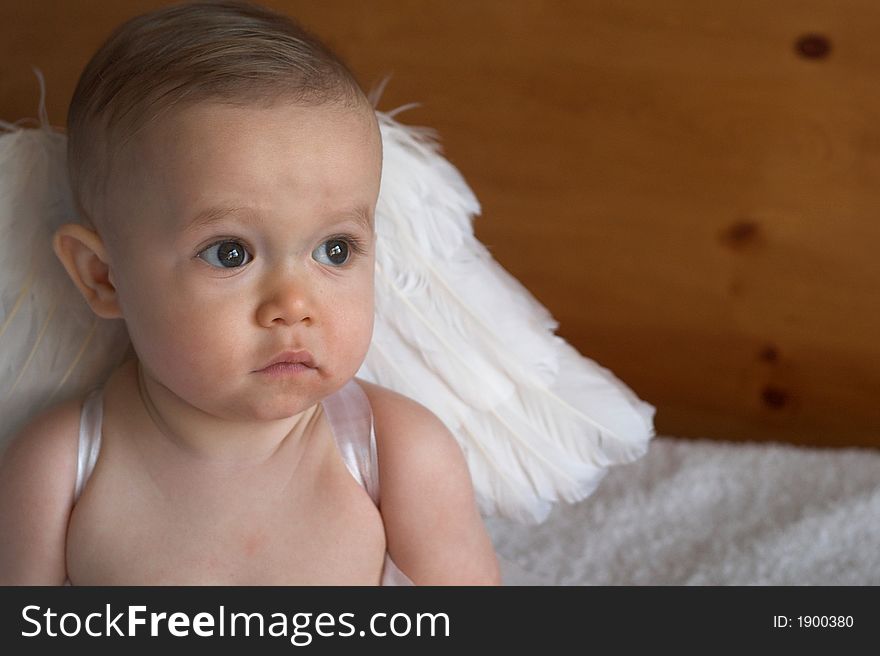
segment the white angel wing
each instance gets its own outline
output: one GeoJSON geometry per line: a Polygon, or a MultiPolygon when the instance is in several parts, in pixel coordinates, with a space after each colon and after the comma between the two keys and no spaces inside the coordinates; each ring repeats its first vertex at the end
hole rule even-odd
{"type": "Polygon", "coordinates": [[[440,155],[430,131],[403,126],[384,113],[378,113],[384,146],[383,178],[377,211],[376,320],[372,345],[359,375],[413,398],[432,410],[451,429],[465,453],[482,512],[527,521],[542,521],[555,501],[577,501],[592,493],[608,466],[633,460],[644,453],[652,436],[654,408],[643,402],[610,371],[585,358],[554,333],[557,323],[523,286],[495,262],[473,233],[472,220],[481,208],[459,172],[440,155]]]}
{"type": "Polygon", "coordinates": [[[120,362],[127,348],[128,338],[122,322],[101,320],[95,316],[69,278],[52,251],[51,237],[57,225],[77,220],[69,186],[66,164],[66,136],[50,128],[45,113],[43,88],[40,109],[41,127],[36,129],[0,122],[0,166],[0,451],[11,436],[44,407],[83,394],[106,378],[112,368],[120,362]]]}

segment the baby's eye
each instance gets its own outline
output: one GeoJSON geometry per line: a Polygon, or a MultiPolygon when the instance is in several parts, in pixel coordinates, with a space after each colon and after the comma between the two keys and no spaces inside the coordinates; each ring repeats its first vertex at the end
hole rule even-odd
{"type": "Polygon", "coordinates": [[[342,239],[334,238],[326,241],[319,245],[312,253],[312,257],[320,263],[336,267],[344,265],[349,260],[350,254],[350,246],[348,242],[342,239]]]}
{"type": "Polygon", "coordinates": [[[213,266],[217,267],[232,268],[240,267],[249,262],[253,258],[247,250],[240,242],[232,240],[224,240],[211,245],[199,253],[198,256],[213,266]]]}

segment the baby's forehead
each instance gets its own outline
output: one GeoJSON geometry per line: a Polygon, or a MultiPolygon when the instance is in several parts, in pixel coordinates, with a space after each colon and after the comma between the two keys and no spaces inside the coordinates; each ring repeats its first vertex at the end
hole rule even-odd
{"type": "Polygon", "coordinates": [[[293,112],[316,116],[327,116],[345,114],[363,116],[364,126],[372,129],[379,135],[379,130],[374,108],[365,101],[351,102],[329,101],[318,103],[305,103],[300,101],[282,98],[269,101],[228,100],[219,98],[209,98],[180,104],[165,109],[138,130],[153,134],[179,130],[182,124],[199,127],[204,122],[210,123],[219,119],[243,122],[258,121],[268,113],[293,112]]]}
{"type": "MultiPolygon", "coordinates": [[[[365,102],[353,103],[328,102],[317,104],[305,104],[293,101],[277,100],[272,103],[229,102],[216,99],[207,99],[167,109],[139,128],[125,141],[127,145],[119,152],[134,165],[131,170],[160,169],[168,168],[168,156],[175,156],[177,164],[184,168],[204,164],[196,157],[181,156],[180,150],[189,147],[204,152],[206,143],[222,151],[228,142],[241,142],[241,135],[250,133],[262,123],[271,123],[277,131],[278,139],[262,142],[263,146],[274,146],[301,123],[311,135],[322,135],[318,141],[312,140],[297,143],[297,149],[319,148],[324,149],[338,140],[339,126],[331,120],[314,120],[322,117],[357,116],[364,143],[378,149],[381,161],[382,139],[374,108],[365,102]]],[[[255,149],[261,144],[253,144],[255,149]]]]}
{"type": "MultiPolygon", "coordinates": [[[[188,137],[220,143],[235,137],[235,131],[249,131],[250,127],[266,120],[267,113],[294,112],[298,115],[287,123],[275,123],[281,133],[296,125],[305,116],[361,116],[360,126],[381,149],[382,138],[374,109],[366,101],[349,103],[330,101],[322,103],[306,104],[292,100],[277,99],[272,102],[231,101],[215,98],[182,103],[164,110],[121,138],[123,145],[118,152],[119,159],[125,158],[142,165],[165,167],[166,163],[161,156],[173,151],[188,137]],[[156,152],[163,146],[162,152],[156,152]]],[[[333,143],[337,128],[332,122],[310,121],[306,118],[311,133],[323,133],[326,142],[333,143]]]]}
{"type": "Polygon", "coordinates": [[[371,187],[370,177],[377,187],[381,169],[381,138],[374,110],[368,106],[300,105],[293,103],[269,106],[230,104],[206,101],[170,111],[156,119],[133,140],[126,158],[128,166],[121,166],[117,171],[119,210],[132,211],[131,201],[142,204],[144,213],[166,217],[177,226],[205,210],[259,206],[264,188],[268,197],[279,189],[276,181],[288,176],[292,184],[326,186],[328,199],[336,193],[340,205],[350,205],[352,210],[371,216],[370,202],[348,201],[371,187]],[[328,166],[324,153],[337,152],[338,173],[328,166]],[[302,124],[291,138],[286,128],[291,122],[302,124]],[[346,178],[351,179],[352,194],[344,188],[346,178]]]}

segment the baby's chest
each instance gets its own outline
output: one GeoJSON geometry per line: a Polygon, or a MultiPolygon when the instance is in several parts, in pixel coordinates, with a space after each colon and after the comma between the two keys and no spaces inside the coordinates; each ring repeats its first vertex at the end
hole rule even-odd
{"type": "Polygon", "coordinates": [[[96,481],[75,507],[68,532],[67,557],[69,579],[76,585],[200,585],[204,584],[235,585],[375,585],[379,582],[385,551],[385,537],[381,516],[366,492],[350,480],[329,481],[313,494],[293,494],[261,499],[227,490],[222,494],[193,499],[180,498],[177,503],[157,503],[154,496],[114,485],[113,481],[96,481]]]}

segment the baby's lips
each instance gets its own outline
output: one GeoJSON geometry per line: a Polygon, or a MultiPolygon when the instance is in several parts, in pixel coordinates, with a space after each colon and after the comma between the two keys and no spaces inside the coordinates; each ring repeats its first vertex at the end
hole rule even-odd
{"type": "Polygon", "coordinates": [[[311,368],[315,367],[314,359],[308,350],[286,350],[276,355],[261,368],[256,371],[261,371],[276,364],[284,363],[297,364],[302,364],[311,368]]]}

